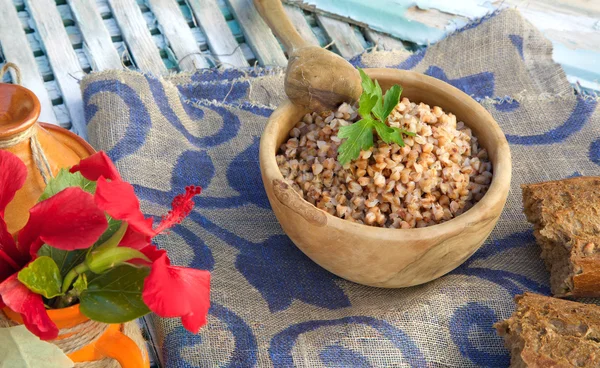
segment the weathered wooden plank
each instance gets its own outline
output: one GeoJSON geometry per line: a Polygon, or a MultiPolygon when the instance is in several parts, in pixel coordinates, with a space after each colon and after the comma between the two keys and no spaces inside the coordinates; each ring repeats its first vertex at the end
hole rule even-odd
{"type": "Polygon", "coordinates": [[[200,49],[182,13],[176,0],[148,0],[148,4],[158,21],[160,31],[165,36],[169,46],[175,57],[181,70],[190,71],[195,71],[196,69],[209,67],[208,63],[200,54],[200,49]]]}
{"type": "Polygon", "coordinates": [[[318,46],[320,45],[318,40],[305,18],[304,19],[303,11],[297,7],[284,4],[284,8],[290,20],[302,38],[313,45],[318,46]]]}
{"type": "Polygon", "coordinates": [[[55,80],[45,82],[44,85],[47,90],[52,101],[56,101],[57,100],[62,99],[62,97],[58,85],[55,80]]]}
{"type": "Polygon", "coordinates": [[[347,23],[321,15],[317,15],[317,21],[323,28],[328,36],[334,44],[341,56],[347,58],[351,58],[364,51],[364,48],[356,36],[352,27],[347,23]]]}
{"type": "Polygon", "coordinates": [[[62,94],[63,100],[69,112],[74,131],[84,138],[87,134],[87,130],[85,125],[82,100],[78,80],[84,74],[77,55],[72,46],[59,13],[53,0],[26,0],[26,5],[35,23],[35,27],[53,72],[62,94]]]}
{"type": "Polygon", "coordinates": [[[246,41],[252,49],[258,60],[264,66],[283,66],[287,65],[287,60],[284,53],[279,44],[267,25],[262,19],[255,8],[251,0],[229,0],[230,5],[236,18],[240,25],[244,34],[246,41]]]}
{"type": "Polygon", "coordinates": [[[12,0],[0,0],[0,14],[2,14],[2,21],[0,21],[0,45],[2,49],[5,60],[12,62],[19,66],[21,70],[22,85],[31,90],[36,94],[41,104],[41,114],[40,119],[53,124],[57,124],[57,119],[52,108],[52,103],[48,92],[44,86],[43,80],[32,51],[12,0]]]}
{"type": "MultiPolygon", "coordinates": [[[[96,0],[95,2],[98,10],[100,14],[103,19],[108,16],[112,15],[108,1],[109,0],[96,0]]],[[[92,1],[94,0],[89,0],[92,1]]]]}
{"type": "Polygon", "coordinates": [[[257,59],[250,47],[245,43],[241,43],[243,44],[240,44],[240,49],[248,63],[252,65],[253,67],[257,60],[257,59]]]}
{"type": "Polygon", "coordinates": [[[240,67],[249,66],[243,54],[224,17],[217,3],[213,0],[188,0],[188,4],[194,15],[197,23],[206,36],[207,42],[212,52],[218,60],[222,63],[224,67],[240,67]]]}
{"type": "Polygon", "coordinates": [[[110,69],[120,69],[122,66],[121,60],[112,42],[111,37],[94,3],[87,0],[67,0],[71,8],[73,17],[77,23],[82,36],[86,52],[90,59],[91,68],[95,71],[110,69]]]}
{"type": "Polygon", "coordinates": [[[145,20],[139,7],[135,0],[108,0],[111,11],[119,26],[122,34],[123,39],[126,44],[135,64],[140,70],[158,75],[167,74],[167,69],[163,62],[158,49],[153,40],[145,20]]]}
{"type": "Polygon", "coordinates": [[[375,31],[366,28],[365,33],[367,39],[374,44],[381,50],[401,50],[406,49],[402,41],[375,31]]]}
{"type": "Polygon", "coordinates": [[[58,124],[63,127],[69,128],[71,124],[69,113],[67,107],[63,104],[59,104],[61,105],[54,105],[52,108],[57,118],[58,124]]]}

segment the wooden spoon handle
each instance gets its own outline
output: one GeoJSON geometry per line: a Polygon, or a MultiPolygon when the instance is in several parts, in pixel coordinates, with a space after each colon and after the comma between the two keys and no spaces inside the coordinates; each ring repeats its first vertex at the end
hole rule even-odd
{"type": "Polygon", "coordinates": [[[292,51],[303,47],[310,46],[308,42],[304,40],[296,30],[287,15],[280,0],[254,0],[254,4],[261,16],[269,26],[274,33],[283,44],[289,56],[292,51]]]}

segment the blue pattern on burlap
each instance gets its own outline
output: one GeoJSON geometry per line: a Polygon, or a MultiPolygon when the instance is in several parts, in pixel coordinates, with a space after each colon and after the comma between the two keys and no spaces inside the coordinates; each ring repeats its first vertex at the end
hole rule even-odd
{"type": "Polygon", "coordinates": [[[523,42],[523,37],[519,35],[514,34],[510,34],[509,37],[511,41],[517,50],[522,60],[523,59],[524,61],[523,42]]]}
{"type": "Polygon", "coordinates": [[[170,233],[157,238],[158,246],[167,250],[176,263],[212,271],[212,301],[208,325],[197,335],[189,334],[176,319],[154,319],[166,368],[227,367],[507,367],[510,355],[491,325],[511,315],[514,309],[513,296],[528,291],[549,295],[549,275],[543,265],[531,228],[522,215],[520,184],[585,175],[597,175],[600,171],[600,117],[597,100],[574,94],[560,68],[550,60],[551,44],[514,11],[505,11],[470,25],[440,43],[413,54],[384,52],[355,57],[352,64],[366,68],[373,65],[412,70],[443,80],[475,98],[494,116],[510,142],[513,165],[512,187],[504,213],[491,236],[475,254],[448,275],[424,285],[394,290],[369,288],[340,279],[308,259],[283,232],[271,210],[262,183],[258,161],[260,135],[268,117],[283,100],[283,75],[280,69],[212,70],[160,79],[131,72],[93,74],[83,80],[82,86],[91,143],[111,155],[126,180],[131,181],[146,213],[157,217],[167,212],[172,198],[191,184],[202,185],[203,193],[195,198],[196,210],[170,233]]]}

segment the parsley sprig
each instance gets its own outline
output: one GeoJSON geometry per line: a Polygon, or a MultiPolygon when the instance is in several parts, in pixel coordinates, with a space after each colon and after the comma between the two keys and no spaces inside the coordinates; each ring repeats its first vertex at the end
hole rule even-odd
{"type": "Polygon", "coordinates": [[[402,136],[403,134],[413,136],[416,134],[405,130],[388,126],[385,122],[390,113],[394,110],[399,101],[403,89],[398,85],[394,85],[383,95],[382,90],[378,82],[370,79],[363,70],[358,68],[361,77],[363,92],[359,100],[359,105],[358,112],[362,119],[350,125],[339,128],[338,138],[346,138],[346,141],[338,147],[338,161],[343,165],[350,161],[358,158],[361,150],[366,150],[373,146],[374,142],[373,130],[375,130],[380,138],[386,143],[396,143],[402,147],[405,145],[402,136]]]}

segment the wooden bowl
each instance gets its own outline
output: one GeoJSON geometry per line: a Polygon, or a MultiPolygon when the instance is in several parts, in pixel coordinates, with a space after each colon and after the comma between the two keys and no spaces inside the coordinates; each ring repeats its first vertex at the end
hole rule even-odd
{"type": "Polygon", "coordinates": [[[350,222],[331,215],[317,208],[305,200],[284,182],[276,161],[276,154],[281,144],[287,140],[290,129],[309,111],[287,102],[280,106],[271,116],[261,138],[259,158],[264,187],[274,212],[284,230],[298,248],[319,265],[338,276],[357,283],[372,286],[390,288],[406,287],[425,283],[438,278],[456,268],[472,255],[488,237],[498,220],[507,198],[511,177],[511,159],[509,147],[505,136],[490,114],[479,104],[466,94],[443,81],[414,72],[389,69],[366,69],[371,78],[378,80],[384,90],[397,83],[403,87],[402,96],[414,101],[440,106],[447,113],[451,112],[472,129],[482,146],[487,149],[493,168],[493,177],[489,190],[477,204],[463,214],[443,223],[424,228],[406,229],[393,229],[373,227],[350,222]]]}

